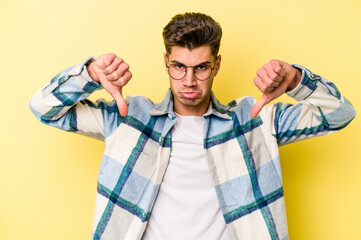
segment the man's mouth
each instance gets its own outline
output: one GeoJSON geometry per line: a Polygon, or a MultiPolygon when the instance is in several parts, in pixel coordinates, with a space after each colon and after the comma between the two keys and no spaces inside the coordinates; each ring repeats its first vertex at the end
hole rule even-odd
{"type": "Polygon", "coordinates": [[[197,92],[182,92],[180,93],[181,97],[188,99],[194,99],[198,97],[199,95],[199,93],[197,92]]]}

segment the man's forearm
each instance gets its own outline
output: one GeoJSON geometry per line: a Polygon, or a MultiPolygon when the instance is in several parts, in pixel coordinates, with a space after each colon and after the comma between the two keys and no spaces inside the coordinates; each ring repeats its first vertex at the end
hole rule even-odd
{"type": "MultiPolygon", "coordinates": [[[[101,85],[92,80],[89,76],[85,66],[86,61],[82,64],[74,66],[62,72],[52,79],[50,83],[35,94],[30,101],[29,106],[31,110],[38,120],[51,126],[68,131],[78,132],[83,134],[102,139],[104,134],[103,117],[103,112],[100,107],[100,103],[93,103],[86,99],[90,94],[97,90],[102,89],[101,85]]],[[[102,103],[101,106],[106,106],[107,105],[102,103]]]]}

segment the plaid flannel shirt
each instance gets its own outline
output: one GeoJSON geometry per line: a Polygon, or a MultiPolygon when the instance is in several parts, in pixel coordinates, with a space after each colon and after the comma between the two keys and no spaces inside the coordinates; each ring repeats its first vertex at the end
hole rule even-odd
{"type": "MultiPolygon", "coordinates": [[[[302,79],[299,85],[287,94],[299,102],[295,105],[279,103],[265,106],[257,118],[250,118],[250,110],[256,101],[251,97],[239,98],[223,106],[212,93],[210,106],[203,116],[206,122],[204,144],[208,159],[209,168],[214,181],[214,186],[225,222],[232,239],[262,239],[288,239],[288,235],[278,146],[316,136],[326,135],[344,127],[355,117],[355,111],[349,101],[342,96],[333,83],[298,65],[292,65],[302,71],[302,79]]],[[[49,84],[35,94],[30,103],[30,107],[35,116],[43,123],[65,130],[91,136],[105,141],[105,150],[99,171],[92,239],[141,239],[146,227],[169,161],[172,146],[171,129],[177,119],[173,111],[172,95],[169,89],[162,103],[154,103],[144,96],[128,96],[126,100],[128,105],[128,115],[124,117],[120,116],[115,101],[107,102],[101,99],[93,103],[87,99],[90,93],[103,88],[90,78],[86,70],[87,59],[84,63],[70,68],[54,77],[49,84]]]]}

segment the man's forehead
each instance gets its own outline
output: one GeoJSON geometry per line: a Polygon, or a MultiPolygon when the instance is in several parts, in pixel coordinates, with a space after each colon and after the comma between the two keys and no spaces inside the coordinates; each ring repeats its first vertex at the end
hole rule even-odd
{"type": "Polygon", "coordinates": [[[168,60],[170,61],[174,61],[186,64],[187,65],[196,65],[203,62],[213,62],[214,60],[214,56],[212,55],[210,46],[206,45],[207,46],[202,46],[197,48],[191,49],[191,50],[185,47],[178,46],[174,46],[171,48],[171,52],[168,56],[168,60]]]}

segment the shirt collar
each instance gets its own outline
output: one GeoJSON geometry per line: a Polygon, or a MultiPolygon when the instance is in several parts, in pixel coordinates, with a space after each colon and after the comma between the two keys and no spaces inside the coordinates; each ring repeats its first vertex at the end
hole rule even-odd
{"type": "MultiPolygon", "coordinates": [[[[207,112],[203,115],[204,117],[212,115],[214,115],[220,118],[231,120],[232,118],[230,117],[229,110],[229,106],[221,104],[215,96],[212,90],[211,95],[211,99],[207,112]]],[[[173,96],[171,90],[169,89],[166,94],[165,97],[161,103],[156,103],[154,108],[148,112],[151,115],[155,116],[159,116],[168,114],[169,115],[174,116],[173,105],[173,96]]]]}

